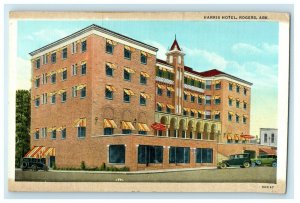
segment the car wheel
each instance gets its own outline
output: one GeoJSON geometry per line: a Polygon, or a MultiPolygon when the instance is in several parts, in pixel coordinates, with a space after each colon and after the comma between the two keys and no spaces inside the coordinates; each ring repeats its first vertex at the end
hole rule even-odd
{"type": "Polygon", "coordinates": [[[256,163],[257,165],[261,165],[262,161],[261,163],[261,160],[257,160],[256,163]]]}
{"type": "Polygon", "coordinates": [[[223,169],[227,168],[227,167],[226,163],[222,163],[220,166],[222,170],[223,169]]]}
{"type": "Polygon", "coordinates": [[[25,162],[23,162],[21,166],[21,169],[24,171],[28,166],[29,165],[25,162]]]}
{"type": "Polygon", "coordinates": [[[273,162],[272,165],[272,167],[277,167],[277,163],[275,162],[273,162]]]}
{"type": "Polygon", "coordinates": [[[250,163],[248,161],[243,163],[243,167],[248,168],[250,167],[250,163]]]}
{"type": "Polygon", "coordinates": [[[251,165],[252,167],[256,167],[256,163],[254,162],[252,162],[251,165]]]}
{"type": "Polygon", "coordinates": [[[34,165],[30,168],[32,168],[32,171],[37,171],[38,169],[36,165],[34,165]]]}

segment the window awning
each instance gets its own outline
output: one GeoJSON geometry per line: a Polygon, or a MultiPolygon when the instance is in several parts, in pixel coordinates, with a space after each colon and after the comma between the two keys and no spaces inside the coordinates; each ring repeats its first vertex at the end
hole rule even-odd
{"type": "Polygon", "coordinates": [[[174,92],[174,88],[169,86],[168,85],[167,90],[174,92]]]}
{"type": "Polygon", "coordinates": [[[190,110],[194,113],[197,113],[197,110],[196,109],[192,109],[190,110]]]}
{"type": "Polygon", "coordinates": [[[166,131],[167,127],[166,129],[166,125],[160,123],[156,123],[156,122],[152,124],[151,127],[152,128],[155,130],[166,131]]]}
{"type": "Polygon", "coordinates": [[[199,95],[199,98],[204,99],[205,99],[205,95],[199,95]]]}
{"type": "Polygon", "coordinates": [[[142,71],[141,74],[143,76],[147,78],[149,78],[151,76],[147,73],[142,71]]]}
{"type": "Polygon", "coordinates": [[[125,130],[135,130],[135,129],[132,123],[128,121],[122,121],[121,126],[122,129],[125,130]]]}
{"type": "Polygon", "coordinates": [[[259,148],[259,151],[262,152],[266,153],[267,154],[276,155],[277,154],[276,150],[267,148],[259,148]]]}
{"type": "Polygon", "coordinates": [[[248,115],[243,114],[243,117],[248,118],[248,115]]]}
{"type": "Polygon", "coordinates": [[[198,114],[199,113],[204,115],[206,113],[204,111],[198,110],[198,114]]]}
{"type": "Polygon", "coordinates": [[[124,70],[127,71],[127,72],[132,74],[136,72],[132,69],[127,67],[125,67],[124,70]]]}
{"type": "Polygon", "coordinates": [[[240,101],[240,99],[238,98],[236,98],[236,101],[240,101]]]}
{"type": "Polygon", "coordinates": [[[214,96],[213,99],[220,99],[220,96],[214,96]]]}
{"type": "Polygon", "coordinates": [[[110,91],[111,93],[112,91],[115,92],[116,90],[116,88],[111,85],[106,85],[106,89],[110,91]]]}
{"type": "Polygon", "coordinates": [[[141,54],[147,57],[151,55],[143,51],[141,51],[141,54]]]}
{"type": "Polygon", "coordinates": [[[81,84],[77,86],[77,90],[80,90],[86,87],[86,84],[81,84]]]}
{"type": "Polygon", "coordinates": [[[235,140],[239,140],[239,135],[237,134],[235,134],[234,137],[235,140]]]}
{"type": "Polygon", "coordinates": [[[126,45],[123,47],[127,50],[132,52],[133,50],[134,52],[134,48],[130,47],[126,45]]]}
{"type": "Polygon", "coordinates": [[[62,90],[57,91],[57,94],[61,95],[62,94],[67,91],[64,89],[60,89],[62,90]]]}
{"type": "Polygon", "coordinates": [[[56,94],[57,94],[56,90],[55,92],[49,92],[48,95],[50,97],[56,94]]]}
{"type": "Polygon", "coordinates": [[[109,39],[106,39],[106,42],[109,44],[114,46],[117,45],[117,42],[114,41],[109,39]]]}
{"type": "Polygon", "coordinates": [[[232,96],[228,96],[229,99],[233,100],[233,97],[232,96]]]}
{"type": "Polygon", "coordinates": [[[194,93],[191,93],[192,96],[197,97],[198,97],[198,94],[194,93]]]}
{"type": "Polygon", "coordinates": [[[66,68],[62,68],[58,70],[57,69],[57,73],[60,73],[65,71],[66,70],[68,69],[66,68]]]}
{"type": "Polygon", "coordinates": [[[166,106],[171,109],[174,109],[174,106],[169,104],[166,105],[166,106]]]}
{"type": "Polygon", "coordinates": [[[107,66],[112,69],[116,69],[117,67],[117,65],[110,62],[107,62],[106,65],[107,66]]]}
{"type": "Polygon", "coordinates": [[[140,93],[141,96],[146,99],[150,98],[150,96],[148,94],[144,93],[140,93]]]}
{"type": "Polygon", "coordinates": [[[55,130],[57,129],[54,127],[49,127],[48,129],[47,127],[47,132],[50,133],[55,130]]]}
{"type": "Polygon", "coordinates": [[[86,127],[86,118],[79,118],[81,119],[76,119],[74,122],[74,127],[86,127]]]}
{"type": "Polygon", "coordinates": [[[227,140],[232,140],[232,138],[231,134],[228,134],[227,136],[227,140]]]}
{"type": "Polygon", "coordinates": [[[227,112],[231,115],[234,115],[234,112],[231,111],[227,112]]]}
{"type": "Polygon", "coordinates": [[[56,152],[55,148],[52,147],[48,147],[48,149],[47,147],[42,155],[43,158],[44,156],[44,158],[48,156],[56,156],[56,152]]]}
{"type": "Polygon", "coordinates": [[[26,153],[24,157],[31,158],[37,158],[41,157],[42,152],[46,149],[45,148],[44,146],[34,146],[30,151],[26,153]]]}
{"type": "Polygon", "coordinates": [[[220,84],[222,82],[219,80],[215,80],[217,81],[213,81],[213,84],[220,84]]]}
{"type": "Polygon", "coordinates": [[[157,102],[157,105],[163,108],[165,105],[159,102],[157,102]]]}
{"type": "Polygon", "coordinates": [[[216,115],[220,114],[220,111],[217,111],[217,110],[212,113],[216,115]]]}
{"type": "Polygon", "coordinates": [[[124,89],[124,91],[127,95],[132,96],[134,96],[135,95],[133,91],[129,89],[124,89]]]}
{"type": "Polygon", "coordinates": [[[247,101],[243,100],[244,101],[242,102],[247,104],[247,101]]]}
{"type": "Polygon", "coordinates": [[[255,136],[251,135],[240,135],[241,138],[248,139],[252,139],[257,138],[255,136]]]}
{"type": "Polygon", "coordinates": [[[117,128],[117,126],[115,122],[113,121],[115,120],[109,119],[104,119],[103,126],[105,128],[117,128]]]}
{"type": "Polygon", "coordinates": [[[56,129],[58,132],[59,132],[66,128],[65,126],[62,126],[56,129]]]}
{"type": "Polygon", "coordinates": [[[190,109],[188,108],[183,108],[184,111],[188,111],[189,113],[190,109]]]}
{"type": "Polygon", "coordinates": [[[184,91],[184,94],[188,95],[192,94],[188,91],[184,91]]]}
{"type": "Polygon", "coordinates": [[[138,131],[148,131],[146,132],[150,131],[149,126],[148,128],[147,124],[142,123],[138,123],[138,131]]]}
{"type": "Polygon", "coordinates": [[[161,89],[165,89],[167,87],[165,85],[157,84],[157,87],[161,89]]]}

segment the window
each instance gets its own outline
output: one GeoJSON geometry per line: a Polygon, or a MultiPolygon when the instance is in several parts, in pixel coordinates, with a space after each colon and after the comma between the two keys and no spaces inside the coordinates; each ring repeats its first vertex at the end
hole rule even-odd
{"type": "Polygon", "coordinates": [[[216,105],[220,105],[221,101],[221,99],[220,98],[216,98],[214,101],[215,106],[216,105]]]}
{"type": "Polygon", "coordinates": [[[124,80],[126,81],[130,81],[131,79],[131,74],[126,70],[124,70],[124,80]]]}
{"type": "Polygon", "coordinates": [[[141,53],[141,59],[140,57],[141,60],[142,65],[143,64],[147,64],[147,56],[145,54],[141,53]]]}
{"type": "Polygon", "coordinates": [[[243,107],[246,111],[247,107],[247,103],[245,101],[243,104],[243,107]]]}
{"type": "Polygon", "coordinates": [[[214,120],[220,120],[220,114],[215,114],[214,116],[214,120]]]}
{"type": "Polygon", "coordinates": [[[77,71],[78,67],[77,69],[77,64],[73,64],[72,67],[72,74],[73,76],[77,75],[77,71]]]}
{"type": "Polygon", "coordinates": [[[232,121],[232,114],[228,113],[228,121],[232,121]]]}
{"type": "Polygon", "coordinates": [[[81,98],[85,98],[86,96],[86,87],[84,87],[81,89],[80,96],[81,94],[81,98]]]}
{"type": "Polygon", "coordinates": [[[193,79],[192,78],[190,84],[193,86],[195,86],[195,80],[193,79]]]}
{"type": "Polygon", "coordinates": [[[237,85],[236,88],[236,92],[239,93],[240,91],[240,86],[237,85]]]}
{"type": "Polygon", "coordinates": [[[146,104],[146,98],[141,95],[140,96],[140,105],[145,106],[146,104]]]}
{"type": "Polygon", "coordinates": [[[147,84],[147,78],[145,76],[141,75],[140,76],[140,84],[147,84]]]}
{"type": "Polygon", "coordinates": [[[145,135],[147,135],[147,131],[138,131],[138,134],[145,135]]]}
{"type": "Polygon", "coordinates": [[[221,83],[220,82],[215,84],[215,89],[217,90],[221,89],[221,83]]]}
{"type": "Polygon", "coordinates": [[[163,92],[161,88],[158,87],[157,90],[157,94],[161,96],[162,96],[163,92]]]}
{"type": "Polygon", "coordinates": [[[48,54],[44,54],[43,57],[43,64],[47,64],[48,62],[48,54]]]}
{"type": "Polygon", "coordinates": [[[67,70],[65,69],[62,73],[62,79],[63,81],[67,79],[67,70]]]}
{"type": "Polygon", "coordinates": [[[183,115],[186,116],[187,116],[188,112],[187,110],[183,110],[183,115]]]}
{"type": "Polygon", "coordinates": [[[211,111],[205,111],[205,119],[211,119],[211,111]]]}
{"type": "Polygon", "coordinates": [[[200,97],[198,97],[198,104],[202,104],[202,98],[200,97]]]}
{"type": "Polygon", "coordinates": [[[76,42],[73,42],[72,45],[72,49],[71,50],[72,54],[76,53],[77,51],[77,46],[76,42]]]}
{"type": "Polygon", "coordinates": [[[45,73],[43,74],[42,75],[42,84],[47,84],[47,74],[45,73]]]}
{"type": "Polygon", "coordinates": [[[130,103],[130,95],[124,91],[123,100],[125,103],[130,103]]]}
{"type": "Polygon", "coordinates": [[[82,63],[84,64],[81,64],[81,75],[86,75],[87,68],[86,63],[82,63]]]}
{"type": "Polygon", "coordinates": [[[43,104],[47,104],[47,95],[48,97],[47,93],[43,93],[45,94],[42,94],[42,102],[43,104]]]}
{"type": "Polygon", "coordinates": [[[192,117],[196,116],[195,115],[195,114],[192,110],[190,113],[191,118],[192,117]]]}
{"type": "Polygon", "coordinates": [[[124,48],[124,58],[130,60],[131,58],[131,51],[128,49],[124,48]]]}
{"type": "Polygon", "coordinates": [[[113,49],[114,49],[112,44],[111,44],[107,42],[106,45],[106,53],[113,54],[113,49]]]}
{"type": "Polygon", "coordinates": [[[236,123],[239,123],[239,117],[240,116],[236,115],[236,123]]]}
{"type": "Polygon", "coordinates": [[[113,128],[104,128],[104,135],[112,135],[114,130],[113,128]]]}
{"type": "Polygon", "coordinates": [[[171,146],[169,149],[169,163],[190,163],[190,148],[188,147],[175,147],[171,146]]]}
{"type": "Polygon", "coordinates": [[[191,102],[194,103],[195,101],[195,96],[191,95],[191,102]]]}
{"type": "Polygon", "coordinates": [[[159,69],[157,71],[157,76],[162,77],[163,77],[163,71],[159,69]]]}
{"type": "Polygon", "coordinates": [[[131,134],[132,132],[132,130],[128,129],[122,129],[122,134],[131,134]]]}
{"type": "Polygon", "coordinates": [[[36,69],[39,69],[40,67],[40,59],[39,57],[36,61],[36,69]]]}
{"type": "Polygon", "coordinates": [[[196,163],[213,163],[213,149],[209,148],[196,148],[196,163]]]}
{"type": "Polygon", "coordinates": [[[197,139],[202,139],[202,135],[201,132],[197,132],[197,139]]]}
{"type": "Polygon", "coordinates": [[[56,129],[55,129],[51,131],[51,139],[56,139],[56,129]]]}
{"type": "Polygon", "coordinates": [[[184,100],[187,101],[188,95],[184,93],[184,100]]]}
{"type": "Polygon", "coordinates": [[[66,139],[66,128],[63,128],[61,131],[61,139],[66,139]]]}
{"type": "Polygon", "coordinates": [[[245,117],[243,117],[243,123],[246,124],[247,122],[247,118],[245,117]]]}
{"type": "Polygon", "coordinates": [[[56,83],[56,73],[53,73],[51,76],[51,83],[54,84],[56,83]]]}
{"type": "Polygon", "coordinates": [[[171,113],[171,110],[167,105],[166,109],[167,113],[171,113]]]}
{"type": "Polygon", "coordinates": [[[35,86],[37,89],[40,85],[40,78],[36,78],[35,81],[35,86]]]}
{"type": "Polygon", "coordinates": [[[163,163],[163,147],[161,146],[142,145],[141,145],[139,145],[138,148],[138,163],[140,164],[157,163],[163,163]]]}
{"type": "Polygon", "coordinates": [[[268,137],[266,133],[264,135],[264,143],[267,143],[267,137],[268,137]]]}
{"type": "Polygon", "coordinates": [[[275,136],[272,132],[271,137],[271,143],[274,143],[275,141],[275,136]]]}
{"type": "Polygon", "coordinates": [[[35,107],[39,107],[40,103],[40,98],[36,98],[35,101],[35,107]]]}
{"type": "Polygon", "coordinates": [[[206,98],[205,105],[211,105],[211,96],[210,95],[206,95],[205,98],[206,98]]]}
{"type": "Polygon", "coordinates": [[[85,138],[86,136],[86,127],[78,127],[77,130],[77,134],[78,138],[85,138]]]}
{"type": "Polygon", "coordinates": [[[46,138],[47,134],[47,128],[42,128],[42,138],[46,138]]]}
{"type": "Polygon", "coordinates": [[[64,48],[62,51],[62,59],[67,59],[67,48],[64,48]]]}
{"type": "Polygon", "coordinates": [[[158,104],[157,105],[157,111],[162,111],[162,106],[158,104]]]}
{"type": "Polygon", "coordinates": [[[236,102],[236,108],[239,108],[240,106],[240,101],[238,99],[236,102]]]}
{"type": "Polygon", "coordinates": [[[125,145],[110,145],[109,148],[109,163],[111,163],[124,164],[125,162],[125,145]]]}
{"type": "Polygon", "coordinates": [[[55,104],[56,102],[56,94],[53,94],[51,97],[51,104],[55,104]]]}
{"type": "Polygon", "coordinates": [[[35,134],[34,132],[34,137],[37,141],[39,138],[39,129],[36,129],[35,134]]]}
{"type": "Polygon", "coordinates": [[[209,90],[210,88],[211,90],[211,80],[208,80],[207,79],[205,88],[209,90]]]}
{"type": "Polygon", "coordinates": [[[85,52],[87,49],[87,41],[85,40],[86,41],[82,41],[81,44],[81,52],[85,52]]]}
{"type": "Polygon", "coordinates": [[[243,90],[244,95],[246,96],[247,94],[247,89],[245,87],[243,90]]]}
{"type": "Polygon", "coordinates": [[[56,63],[56,53],[52,53],[51,56],[51,63],[56,63]]]}
{"type": "Polygon", "coordinates": [[[63,92],[61,95],[61,102],[65,102],[67,98],[67,92],[63,92]]]}
{"type": "Polygon", "coordinates": [[[112,91],[107,88],[105,90],[105,98],[111,100],[113,99],[113,91],[112,91]]]}
{"type": "Polygon", "coordinates": [[[77,86],[73,86],[72,89],[72,97],[77,97],[77,86]]]}
{"type": "Polygon", "coordinates": [[[106,75],[109,76],[113,76],[113,68],[112,68],[108,65],[106,65],[106,75]]]}
{"type": "Polygon", "coordinates": [[[198,114],[198,118],[201,118],[202,116],[203,115],[199,112],[196,114],[198,114]]]}
{"type": "Polygon", "coordinates": [[[171,98],[171,91],[169,90],[167,90],[167,97],[171,98]]]}
{"type": "Polygon", "coordinates": [[[230,99],[229,100],[229,106],[232,106],[232,101],[234,100],[230,99]]]}

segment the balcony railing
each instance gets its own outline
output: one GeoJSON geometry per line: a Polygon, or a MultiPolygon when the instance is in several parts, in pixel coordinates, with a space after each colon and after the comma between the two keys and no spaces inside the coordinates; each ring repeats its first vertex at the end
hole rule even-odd
{"type": "Polygon", "coordinates": [[[204,93],[204,89],[197,87],[185,84],[184,83],[184,88],[195,91],[202,93],[204,93]]]}
{"type": "Polygon", "coordinates": [[[156,77],[156,81],[168,84],[173,85],[174,83],[174,81],[169,79],[164,78],[157,76],[156,77]]]}

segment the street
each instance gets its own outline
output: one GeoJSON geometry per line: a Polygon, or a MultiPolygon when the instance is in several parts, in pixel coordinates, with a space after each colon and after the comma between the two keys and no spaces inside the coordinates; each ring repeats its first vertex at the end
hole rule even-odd
{"type": "Polygon", "coordinates": [[[154,172],[140,171],[136,173],[132,172],[108,172],[86,171],[50,171],[46,172],[42,171],[35,172],[31,171],[23,171],[17,168],[15,179],[17,181],[29,181],[52,182],[245,182],[268,183],[276,183],[276,168],[268,167],[252,167],[248,168],[238,168],[216,169],[199,169],[193,170],[167,171],[154,172]]]}

